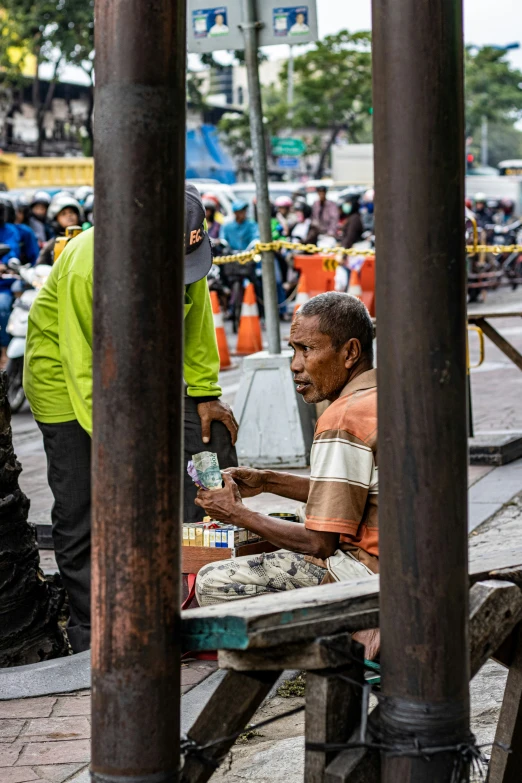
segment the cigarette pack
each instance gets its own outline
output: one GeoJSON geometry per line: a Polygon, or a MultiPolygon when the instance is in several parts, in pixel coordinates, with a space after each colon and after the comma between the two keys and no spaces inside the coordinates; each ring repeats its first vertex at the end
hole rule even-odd
{"type": "Polygon", "coordinates": [[[195,528],[195,546],[202,547],[203,545],[203,525],[196,525],[195,528]]]}
{"type": "Polygon", "coordinates": [[[216,546],[216,532],[217,532],[215,528],[211,528],[209,531],[209,546],[215,548],[216,546]]]}
{"type": "Polygon", "coordinates": [[[206,526],[203,531],[203,546],[205,547],[209,547],[210,545],[210,529],[206,526]]]}
{"type": "Polygon", "coordinates": [[[195,546],[196,544],[196,535],[195,526],[193,525],[189,525],[189,546],[195,546]]]}
{"type": "Polygon", "coordinates": [[[184,523],[183,528],[183,533],[182,542],[183,546],[188,546],[189,544],[189,535],[188,528],[184,523]]]}

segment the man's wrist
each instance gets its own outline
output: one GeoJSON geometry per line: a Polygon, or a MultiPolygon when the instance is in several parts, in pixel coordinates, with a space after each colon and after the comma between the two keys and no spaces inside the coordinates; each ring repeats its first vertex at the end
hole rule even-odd
{"type": "Polygon", "coordinates": [[[197,405],[211,402],[220,401],[220,396],[203,396],[199,397],[195,397],[191,398],[196,402],[197,405]]]}

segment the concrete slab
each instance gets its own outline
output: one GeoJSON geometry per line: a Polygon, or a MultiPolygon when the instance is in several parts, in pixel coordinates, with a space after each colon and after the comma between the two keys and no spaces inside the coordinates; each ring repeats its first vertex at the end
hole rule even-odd
{"type": "Polygon", "coordinates": [[[470,463],[473,465],[482,464],[499,466],[507,464],[522,457],[522,432],[493,432],[476,432],[475,436],[469,440],[469,445],[470,463]]]}
{"type": "Polygon", "coordinates": [[[84,689],[90,688],[90,651],[75,655],[31,665],[0,669],[0,700],[6,700],[37,697],[51,694],[68,693],[84,689]]]}

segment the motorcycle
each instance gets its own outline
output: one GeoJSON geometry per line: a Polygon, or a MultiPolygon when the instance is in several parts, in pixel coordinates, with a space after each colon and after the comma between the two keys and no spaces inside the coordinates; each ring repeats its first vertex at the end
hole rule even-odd
{"type": "Polygon", "coordinates": [[[8,266],[22,280],[26,287],[20,297],[16,299],[7,325],[6,331],[12,338],[7,348],[7,364],[5,369],[8,379],[8,400],[13,413],[19,412],[25,400],[25,393],[23,387],[23,368],[27,334],[29,311],[36,297],[46,281],[52,269],[51,266],[42,264],[36,266],[24,265],[17,259],[12,259],[8,262],[8,266]]]}
{"type": "MultiPolygon", "coordinates": [[[[522,221],[518,220],[510,224],[502,226],[500,225],[488,226],[492,231],[491,244],[501,247],[519,244],[522,237],[522,221]]],[[[512,289],[515,290],[522,281],[522,256],[519,252],[515,251],[510,253],[501,253],[497,255],[497,260],[507,278],[510,280],[512,289]]]]}

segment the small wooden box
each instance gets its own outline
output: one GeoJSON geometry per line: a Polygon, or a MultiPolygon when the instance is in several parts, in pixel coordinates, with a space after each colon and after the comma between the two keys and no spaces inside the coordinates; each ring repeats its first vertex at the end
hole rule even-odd
{"type": "Polygon", "coordinates": [[[201,568],[210,563],[222,560],[228,560],[232,558],[271,552],[275,551],[279,548],[266,541],[261,541],[240,546],[234,549],[214,547],[202,547],[186,546],[182,547],[182,574],[197,574],[201,568]]]}

